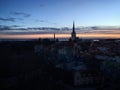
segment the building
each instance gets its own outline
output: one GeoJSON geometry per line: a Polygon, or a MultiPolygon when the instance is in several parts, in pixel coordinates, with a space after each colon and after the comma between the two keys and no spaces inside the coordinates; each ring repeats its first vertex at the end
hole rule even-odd
{"type": "Polygon", "coordinates": [[[71,34],[71,40],[74,41],[76,40],[76,36],[75,27],[74,21],[73,24],[73,30],[71,34]]]}

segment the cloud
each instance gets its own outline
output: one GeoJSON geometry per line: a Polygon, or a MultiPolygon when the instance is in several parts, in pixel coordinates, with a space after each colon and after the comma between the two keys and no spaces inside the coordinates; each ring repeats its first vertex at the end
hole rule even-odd
{"type": "Polygon", "coordinates": [[[13,25],[10,27],[22,27],[18,25],[17,25],[13,25]]]}
{"type": "Polygon", "coordinates": [[[58,25],[59,24],[55,23],[45,20],[35,20],[35,22],[47,23],[50,24],[54,25],[58,25]]]}
{"type": "Polygon", "coordinates": [[[17,20],[25,20],[22,18],[17,18],[17,20]]]}
{"type": "Polygon", "coordinates": [[[22,26],[17,25],[13,25],[9,26],[5,25],[0,25],[0,30],[10,30],[21,27],[22,26]]]}
{"type": "Polygon", "coordinates": [[[39,19],[35,20],[35,22],[43,22],[41,23],[45,22],[49,22],[44,20],[37,20],[39,19]]]}
{"type": "Polygon", "coordinates": [[[21,12],[11,12],[12,15],[14,15],[26,17],[30,17],[31,15],[27,13],[21,12]]]}
{"type": "Polygon", "coordinates": [[[0,25],[0,30],[8,30],[12,28],[10,26],[0,25]]]}
{"type": "Polygon", "coordinates": [[[46,5],[40,4],[40,7],[44,7],[46,5]]]}
{"type": "Polygon", "coordinates": [[[0,21],[6,21],[15,22],[16,18],[6,18],[0,17],[0,21]]]}

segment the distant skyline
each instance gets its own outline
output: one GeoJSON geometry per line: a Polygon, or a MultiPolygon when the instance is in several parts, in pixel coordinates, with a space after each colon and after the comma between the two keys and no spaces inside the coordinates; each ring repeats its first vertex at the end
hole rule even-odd
{"type": "Polygon", "coordinates": [[[0,26],[5,26],[24,27],[72,27],[72,23],[74,19],[77,28],[77,26],[120,26],[120,0],[0,0],[0,26]]]}

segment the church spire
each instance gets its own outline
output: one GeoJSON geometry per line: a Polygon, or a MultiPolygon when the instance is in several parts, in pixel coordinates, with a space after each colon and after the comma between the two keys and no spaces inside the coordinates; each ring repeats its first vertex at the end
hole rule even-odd
{"type": "Polygon", "coordinates": [[[75,24],[73,20],[73,32],[75,32],[75,24]]]}
{"type": "Polygon", "coordinates": [[[75,24],[73,20],[73,29],[71,34],[71,38],[74,42],[76,39],[76,35],[75,28],[75,24]]]}

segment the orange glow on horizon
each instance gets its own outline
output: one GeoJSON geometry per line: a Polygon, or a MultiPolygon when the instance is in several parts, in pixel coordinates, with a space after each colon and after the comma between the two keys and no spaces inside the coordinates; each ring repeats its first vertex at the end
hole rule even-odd
{"type": "MultiPolygon", "coordinates": [[[[19,35],[11,34],[13,35],[5,34],[0,34],[0,38],[3,39],[32,39],[45,38],[54,38],[54,34],[17,34],[19,35]]],[[[104,34],[94,33],[90,34],[86,33],[88,34],[77,34],[77,37],[82,38],[120,38],[120,34],[104,34]]],[[[71,36],[71,34],[55,34],[55,37],[58,38],[70,38],[71,36]]]]}

